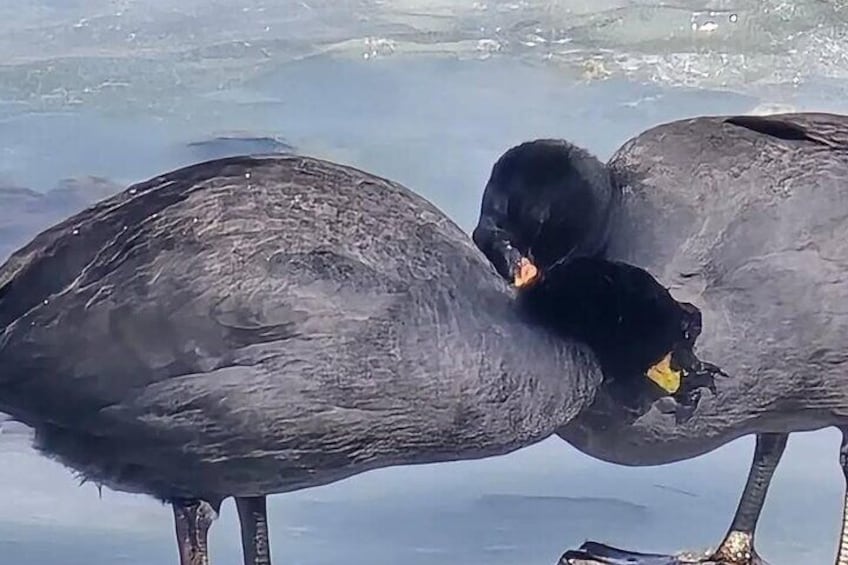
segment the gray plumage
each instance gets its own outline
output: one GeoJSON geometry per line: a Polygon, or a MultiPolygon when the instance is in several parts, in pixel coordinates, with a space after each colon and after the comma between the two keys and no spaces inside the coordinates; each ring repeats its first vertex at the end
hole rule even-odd
{"type": "Polygon", "coordinates": [[[249,497],[319,485],[381,466],[474,458],[504,453],[547,437],[590,401],[600,377],[590,352],[521,321],[510,292],[465,234],[428,202],[396,184],[347,167],[304,157],[230,158],[187,167],[134,186],[45,231],[9,259],[0,272],[0,409],[36,429],[39,447],[88,478],[116,489],[148,493],[165,500],[200,499],[215,504],[227,496],[249,497]]]}
{"type": "Polygon", "coordinates": [[[731,440],[750,433],[801,431],[848,423],[848,171],[848,117],[828,114],[788,114],[764,117],[716,117],[682,120],[652,128],[624,144],[609,162],[613,183],[623,190],[608,256],[648,269],[679,300],[693,302],[703,313],[703,331],[697,343],[698,356],[717,364],[734,377],[720,381],[716,398],[706,394],[691,420],[677,424],[671,415],[653,410],[635,422],[599,414],[605,425],[587,424],[595,420],[590,409],[560,434],[585,452],[610,461],[632,465],[667,463],[703,454],[731,440]]]}
{"type": "MultiPolygon", "coordinates": [[[[746,486],[728,533],[708,562],[724,565],[761,565],[753,539],[772,476],[785,449],[788,433],[837,426],[843,431],[840,464],[848,480],[848,236],[848,116],[808,113],[765,116],[703,117],[673,122],[652,128],[624,144],[609,162],[610,179],[621,195],[607,256],[648,269],[679,300],[693,302],[703,313],[703,331],[697,342],[698,356],[720,366],[733,377],[717,381],[717,395],[705,394],[691,418],[679,422],[660,403],[633,421],[600,391],[591,407],[557,432],[561,437],[589,455],[620,464],[637,466],[669,463],[701,455],[744,435],[757,434],[757,443],[746,486]]],[[[588,542],[581,550],[564,555],[561,563],[618,563],[680,565],[674,557],[641,555],[588,542]]],[[[842,529],[836,564],[848,563],[848,495],[842,529]]]]}

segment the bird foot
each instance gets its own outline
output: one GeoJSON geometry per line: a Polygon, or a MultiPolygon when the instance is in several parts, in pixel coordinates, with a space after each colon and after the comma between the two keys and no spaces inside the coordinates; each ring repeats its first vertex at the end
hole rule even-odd
{"type": "Polygon", "coordinates": [[[624,550],[596,542],[587,541],[578,550],[568,550],[560,559],[557,565],[769,565],[753,551],[744,555],[734,557],[722,555],[721,550],[713,554],[701,555],[683,553],[678,555],[671,555],[635,552],[624,550]]]}
{"type": "Polygon", "coordinates": [[[710,559],[714,562],[723,565],[768,565],[757,553],[754,548],[753,541],[753,534],[750,532],[731,529],[716,551],[712,555],[710,559]]]}

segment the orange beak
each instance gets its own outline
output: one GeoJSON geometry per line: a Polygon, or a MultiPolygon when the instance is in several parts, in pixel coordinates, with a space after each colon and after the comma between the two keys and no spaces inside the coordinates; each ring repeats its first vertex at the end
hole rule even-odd
{"type": "Polygon", "coordinates": [[[522,257],[519,263],[519,267],[518,272],[515,277],[513,283],[518,288],[524,288],[534,283],[538,279],[539,275],[538,269],[531,261],[526,258],[522,257]]]}

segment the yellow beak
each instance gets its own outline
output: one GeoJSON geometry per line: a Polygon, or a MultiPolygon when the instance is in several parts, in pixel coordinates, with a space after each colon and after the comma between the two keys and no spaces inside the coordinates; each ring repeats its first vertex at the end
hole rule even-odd
{"type": "Polygon", "coordinates": [[[646,376],[664,390],[670,394],[676,393],[680,389],[682,375],[680,371],[676,371],[672,369],[670,364],[671,360],[671,353],[669,352],[662,360],[648,369],[646,376]]]}

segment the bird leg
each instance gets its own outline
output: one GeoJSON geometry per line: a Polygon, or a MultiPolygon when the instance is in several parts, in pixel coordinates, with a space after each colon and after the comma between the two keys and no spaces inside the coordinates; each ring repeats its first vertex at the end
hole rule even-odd
{"type": "Polygon", "coordinates": [[[838,552],[836,560],[836,565],[848,565],[848,428],[841,428],[843,436],[840,452],[840,465],[846,480],[846,491],[844,499],[843,518],[838,552]]]}
{"type": "Polygon", "coordinates": [[[217,517],[217,512],[210,504],[204,501],[193,499],[179,499],[172,502],[177,540],[180,558],[180,565],[209,565],[207,542],[208,531],[213,522],[217,517]]]}
{"type": "Polygon", "coordinates": [[[764,563],[754,550],[754,534],[765,500],[769,486],[787,443],[788,434],[757,434],[754,457],[747,481],[733,521],[724,539],[710,559],[718,563],[730,565],[752,565],[764,563]]]}
{"type": "Polygon", "coordinates": [[[271,565],[269,533],[268,529],[266,505],[266,497],[261,496],[257,497],[235,497],[240,523],[244,561],[244,565],[271,565]]]}
{"type": "MultiPolygon", "coordinates": [[[[668,555],[635,553],[588,541],[579,550],[566,552],[559,561],[559,565],[682,565],[690,563],[700,563],[704,565],[766,565],[754,550],[754,534],[772,477],[786,446],[788,434],[767,433],[758,435],[752,464],[741,499],[728,532],[716,551],[710,556],[700,559],[685,558],[668,555]]],[[[842,538],[845,551],[845,561],[837,561],[837,565],[848,565],[848,525],[842,538]]],[[[848,449],[843,441],[843,461],[848,457],[848,449]]]]}

